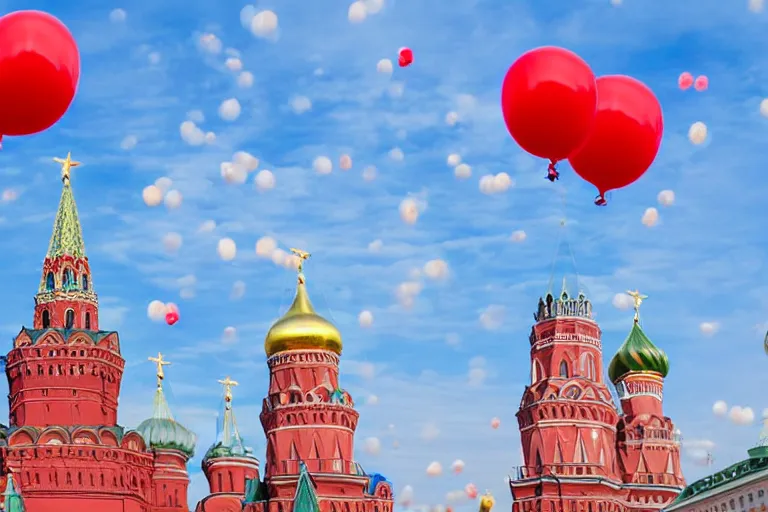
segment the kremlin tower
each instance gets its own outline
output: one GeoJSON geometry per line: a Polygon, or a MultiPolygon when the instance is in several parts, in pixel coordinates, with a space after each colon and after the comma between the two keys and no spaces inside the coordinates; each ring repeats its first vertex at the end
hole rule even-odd
{"type": "Polygon", "coordinates": [[[287,312],[272,325],[264,341],[270,374],[268,394],[264,400],[260,417],[267,441],[264,481],[259,482],[258,463],[242,445],[231,410],[231,389],[225,380],[225,419],[223,440],[212,447],[203,463],[212,494],[198,504],[197,512],[228,512],[236,510],[233,495],[242,496],[244,512],[391,512],[393,504],[391,484],[379,474],[367,474],[354,459],[354,434],[359,416],[349,393],[339,386],[339,357],[342,351],[342,338],[335,326],[315,312],[307,293],[303,265],[310,254],[293,249],[298,262],[298,280],[295,298],[287,312]],[[222,489],[213,470],[217,464],[231,470],[240,466],[238,475],[247,477],[244,494],[238,486],[222,489]],[[227,428],[227,417],[231,420],[231,427],[227,428]]]}
{"type": "MultiPolygon", "coordinates": [[[[131,432],[117,424],[117,405],[124,366],[118,332],[99,330],[98,305],[71,184],[70,170],[80,164],[68,158],[55,160],[62,165],[62,193],[35,303],[33,328],[22,328],[4,362],[9,386],[9,426],[0,426],[0,509],[6,512],[189,512],[187,497],[189,482],[187,463],[194,453],[197,436],[174,419],[163,392],[166,366],[171,365],[160,353],[148,359],[156,364],[156,387],[152,415],[131,432]]],[[[260,418],[268,441],[263,483],[260,479],[259,462],[239,434],[232,405],[234,381],[228,377],[220,382],[225,388],[222,433],[204,456],[202,465],[211,493],[197,505],[196,512],[392,512],[392,485],[380,474],[368,474],[353,460],[354,436],[358,418],[351,395],[340,387],[338,365],[343,343],[338,329],[315,312],[307,294],[302,267],[309,254],[294,250],[299,269],[297,292],[291,308],[271,327],[264,342],[271,380],[260,418]]]]}
{"type": "Polygon", "coordinates": [[[642,330],[639,321],[639,307],[645,297],[636,292],[627,292],[635,299],[635,318],[630,334],[609,365],[608,373],[621,401],[621,411],[617,410],[603,376],[601,332],[592,315],[592,304],[583,293],[571,296],[564,281],[561,294],[557,298],[550,293],[539,301],[530,337],[531,353],[531,383],[525,389],[517,416],[520,430],[524,461],[515,480],[510,480],[514,512],[617,512],[661,510],[672,501],[685,486],[680,467],[680,446],[671,420],[663,415],[662,404],[663,379],[669,370],[668,357],[651,342],[642,330]]]}

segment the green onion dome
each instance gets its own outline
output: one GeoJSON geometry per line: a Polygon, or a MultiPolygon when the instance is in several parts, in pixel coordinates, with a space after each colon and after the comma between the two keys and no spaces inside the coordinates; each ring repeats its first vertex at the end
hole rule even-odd
{"type": "Polygon", "coordinates": [[[642,330],[637,321],[628,336],[609,364],[608,373],[609,377],[614,384],[629,372],[655,372],[665,378],[669,371],[669,361],[667,356],[662,350],[655,346],[642,330]]]}
{"type": "Polygon", "coordinates": [[[194,451],[197,439],[195,434],[179,423],[172,419],[153,417],[144,421],[137,427],[136,431],[141,434],[148,446],[152,448],[179,450],[191,458],[194,454],[194,451]]]}

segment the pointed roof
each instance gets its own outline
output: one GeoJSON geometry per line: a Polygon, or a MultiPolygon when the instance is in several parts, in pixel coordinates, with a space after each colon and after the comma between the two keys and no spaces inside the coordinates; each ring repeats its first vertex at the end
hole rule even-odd
{"type": "Polygon", "coordinates": [[[13,476],[9,473],[6,480],[6,487],[3,493],[4,512],[24,512],[25,508],[22,496],[16,491],[13,476]]]}
{"type": "Polygon", "coordinates": [[[59,204],[54,223],[53,231],[46,257],[51,259],[67,255],[79,258],[86,258],[85,246],[77,208],[70,181],[70,168],[80,164],[71,160],[71,155],[67,155],[67,159],[54,159],[62,165],[62,180],[63,186],[59,204]]]}
{"type": "Polygon", "coordinates": [[[253,450],[246,446],[245,442],[241,436],[238,428],[232,403],[233,401],[232,387],[239,384],[228,377],[218,382],[224,386],[224,404],[221,424],[217,424],[217,438],[215,443],[210,447],[203,459],[209,459],[217,457],[221,457],[238,456],[253,457],[253,450]]]}
{"type": "Polygon", "coordinates": [[[320,509],[314,484],[305,464],[300,461],[300,471],[294,498],[294,512],[319,512],[320,509]]]}

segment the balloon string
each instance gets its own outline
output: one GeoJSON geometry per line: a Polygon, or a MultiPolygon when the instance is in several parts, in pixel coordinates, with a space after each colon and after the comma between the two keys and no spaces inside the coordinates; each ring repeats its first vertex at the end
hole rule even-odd
{"type": "MultiPolygon", "coordinates": [[[[562,245],[565,232],[566,220],[566,192],[564,187],[560,187],[559,192],[561,197],[562,207],[562,216],[559,228],[556,249],[551,265],[550,276],[547,289],[549,294],[551,293],[554,285],[554,277],[555,269],[562,245]]],[[[570,249],[570,243],[569,245],[569,251],[570,249]]]]}

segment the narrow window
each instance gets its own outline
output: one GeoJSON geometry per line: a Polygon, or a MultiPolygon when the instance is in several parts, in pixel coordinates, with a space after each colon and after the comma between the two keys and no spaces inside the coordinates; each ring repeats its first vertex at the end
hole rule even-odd
{"type": "Polygon", "coordinates": [[[84,291],[88,291],[89,289],[89,277],[87,274],[83,274],[82,277],[82,287],[84,291]]]}
{"type": "Polygon", "coordinates": [[[91,317],[89,312],[86,312],[85,315],[85,329],[91,329],[91,317]]]}
{"type": "Polygon", "coordinates": [[[53,291],[55,288],[55,283],[54,274],[50,271],[46,276],[46,290],[49,291],[53,291]]]}
{"type": "Polygon", "coordinates": [[[47,309],[42,312],[42,329],[46,329],[50,327],[50,313],[47,309]]]}
{"type": "Polygon", "coordinates": [[[565,360],[563,360],[560,365],[559,371],[560,377],[564,378],[568,378],[569,377],[567,364],[565,360]]]}
{"type": "Polygon", "coordinates": [[[75,315],[73,310],[71,309],[67,309],[65,315],[65,328],[68,329],[72,329],[74,326],[75,315]]]}

